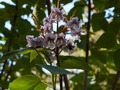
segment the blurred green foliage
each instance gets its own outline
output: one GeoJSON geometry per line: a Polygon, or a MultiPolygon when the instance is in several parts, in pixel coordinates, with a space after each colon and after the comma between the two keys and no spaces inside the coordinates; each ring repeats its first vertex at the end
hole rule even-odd
{"type": "MultiPolygon", "coordinates": [[[[47,9],[47,3],[46,5],[47,0],[11,0],[13,1],[15,5],[12,5],[8,3],[4,2],[0,2],[3,6],[4,4],[5,8],[0,8],[0,35],[3,34],[3,36],[0,36],[0,40],[6,41],[5,42],[5,44],[0,44],[0,58],[0,71],[0,75],[2,71],[3,73],[3,74],[0,78],[0,88],[8,89],[9,84],[14,80],[17,79],[10,86],[11,90],[16,90],[15,87],[12,89],[11,86],[17,85],[19,84],[15,82],[20,82],[21,79],[29,79],[31,80],[30,82],[26,82],[27,84],[31,84],[31,86],[32,90],[34,86],[35,90],[39,90],[36,88],[41,87],[41,82],[43,85],[43,89],[47,88],[45,84],[40,81],[39,81],[38,77],[34,76],[33,73],[41,77],[41,80],[47,81],[49,85],[52,82],[49,80],[50,76],[45,73],[42,68],[43,67],[39,67],[35,64],[43,64],[41,60],[47,59],[45,60],[49,59],[49,56],[45,55],[45,51],[40,53],[41,56],[39,57],[35,54],[34,50],[30,51],[28,55],[26,52],[18,53],[22,51],[14,51],[13,50],[24,48],[25,48],[26,44],[27,44],[26,39],[26,35],[31,35],[38,36],[40,32],[40,31],[36,29],[34,25],[30,24],[32,23],[26,19],[22,18],[23,15],[27,15],[27,17],[31,16],[31,14],[33,10],[32,8],[37,9],[36,14],[38,18],[40,24],[42,24],[42,19],[46,16],[45,12],[47,9]],[[5,23],[6,21],[10,21],[11,26],[12,26],[10,30],[9,30],[5,27],[5,23]],[[1,70],[3,70],[5,62],[6,61],[6,65],[4,71],[1,70]],[[8,51],[13,51],[13,52],[8,53],[7,55],[4,53],[10,52],[8,51]],[[32,80],[31,79],[31,78],[35,78],[36,81],[32,80]],[[8,59],[7,59],[10,54],[12,56],[8,59]],[[21,78],[17,78],[21,76],[24,76],[21,78]],[[23,75],[27,75],[30,74],[29,76],[25,76],[23,75]],[[27,5],[24,8],[23,5],[27,5]],[[35,82],[33,86],[32,85],[33,82],[35,82]],[[4,55],[6,55],[7,56],[2,57],[4,55]],[[37,83],[38,87],[36,86],[37,83]]],[[[61,55],[60,60],[61,58],[61,65],[63,68],[76,69],[90,70],[88,74],[89,75],[88,80],[88,90],[110,90],[114,81],[116,74],[116,72],[120,70],[120,10],[120,0],[93,0],[92,5],[92,11],[90,37],[90,46],[89,65],[85,63],[85,53],[86,35],[82,36],[81,38],[82,42],[81,43],[77,42],[77,44],[78,48],[76,48],[75,53],[70,56],[61,55]],[[110,8],[114,8],[111,15],[109,10],[109,7],[110,8]],[[106,10],[108,10],[108,14],[106,17],[106,10]],[[92,71],[90,67],[90,65],[92,67],[92,71]]],[[[74,6],[68,13],[67,19],[68,17],[68,20],[75,10],[76,10],[76,14],[74,15],[83,20],[83,24],[82,27],[85,33],[87,29],[87,23],[88,23],[85,19],[88,17],[87,0],[79,0],[74,3],[74,6]]],[[[76,71],[73,71],[73,73],[70,79],[70,88],[74,90],[83,90],[84,84],[84,72],[77,73],[76,71]]],[[[67,4],[72,2],[74,0],[61,0],[59,4],[67,5],[67,4]]],[[[120,90],[120,79],[117,86],[117,90],[120,90]]],[[[57,4],[57,0],[53,0],[52,4],[57,4]]],[[[21,83],[21,86],[25,84],[21,83]]],[[[27,90],[31,90],[31,89],[27,89],[27,90]]]]}

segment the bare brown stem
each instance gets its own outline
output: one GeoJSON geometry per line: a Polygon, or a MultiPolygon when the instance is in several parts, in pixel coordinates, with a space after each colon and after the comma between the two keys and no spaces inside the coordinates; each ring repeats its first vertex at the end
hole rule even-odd
{"type": "Polygon", "coordinates": [[[67,80],[67,75],[65,74],[63,74],[65,85],[66,90],[70,90],[68,79],[67,80]]]}
{"type": "Polygon", "coordinates": [[[116,88],[118,81],[120,77],[120,71],[117,71],[117,73],[115,79],[113,83],[112,88],[111,90],[116,90],[116,88]]]}
{"type": "MultiPolygon", "coordinates": [[[[60,67],[60,63],[59,56],[59,49],[56,44],[56,53],[57,65],[58,66],[60,67]]],[[[62,75],[60,73],[59,77],[60,85],[60,90],[63,90],[62,81],[62,75]]],[[[58,20],[57,22],[57,35],[58,33],[58,20]]]]}

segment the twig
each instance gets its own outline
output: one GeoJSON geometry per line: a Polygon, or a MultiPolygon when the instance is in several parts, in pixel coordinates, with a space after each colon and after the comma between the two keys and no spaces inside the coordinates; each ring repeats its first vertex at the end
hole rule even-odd
{"type": "Polygon", "coordinates": [[[113,83],[112,88],[111,90],[116,90],[116,88],[118,81],[120,77],[120,71],[117,71],[117,73],[115,79],[113,83]]]}
{"type": "MultiPolygon", "coordinates": [[[[91,2],[92,1],[88,0],[89,1],[88,6],[88,22],[87,33],[87,37],[86,50],[86,63],[88,63],[89,59],[89,47],[90,41],[89,43],[90,31],[90,24],[91,10],[91,2]]],[[[85,74],[84,85],[84,90],[87,90],[87,83],[88,71],[85,70],[85,74]]]]}
{"type": "MultiPolygon", "coordinates": [[[[35,50],[40,57],[41,57],[41,56],[35,47],[35,50]]],[[[46,65],[46,63],[42,58],[42,62],[46,65]]]]}
{"type": "Polygon", "coordinates": [[[36,24],[37,22],[37,28],[40,29],[40,25],[38,20],[37,19],[37,18],[33,13],[31,17],[33,18],[33,19],[36,24]]]}

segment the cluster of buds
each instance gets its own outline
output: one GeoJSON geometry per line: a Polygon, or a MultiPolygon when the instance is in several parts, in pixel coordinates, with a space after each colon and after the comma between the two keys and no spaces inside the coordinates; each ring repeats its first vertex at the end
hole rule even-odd
{"type": "MultiPolygon", "coordinates": [[[[80,36],[85,34],[83,32],[83,31],[80,27],[80,22],[77,17],[73,17],[73,15],[68,21],[66,17],[64,17],[65,11],[63,8],[62,10],[58,8],[53,8],[53,9],[50,15],[48,16],[50,17],[45,17],[43,20],[43,22],[44,26],[40,26],[41,34],[39,37],[33,38],[35,37],[31,35],[27,35],[26,38],[28,43],[27,46],[34,47],[36,48],[37,47],[49,48],[49,50],[51,49],[51,51],[52,52],[48,51],[50,54],[51,55],[55,56],[54,52],[56,48],[59,48],[60,52],[62,50],[65,52],[69,52],[67,53],[72,54],[74,51],[74,49],[76,45],[74,44],[74,40],[79,40],[80,42],[80,36]],[[65,22],[64,27],[63,25],[62,30],[55,32],[53,29],[53,23],[57,23],[57,25],[59,21],[60,22],[61,21],[65,22]],[[66,37],[67,32],[71,32],[70,33],[73,38],[73,40],[68,40],[66,37]]],[[[58,25],[57,27],[58,30],[58,25]]]]}

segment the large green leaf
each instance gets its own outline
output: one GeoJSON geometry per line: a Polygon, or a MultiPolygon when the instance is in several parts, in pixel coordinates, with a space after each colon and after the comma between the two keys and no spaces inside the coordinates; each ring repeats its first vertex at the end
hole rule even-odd
{"type": "Polygon", "coordinates": [[[0,61],[8,58],[16,54],[24,54],[29,53],[33,50],[32,49],[31,47],[27,47],[29,48],[20,49],[12,51],[9,52],[3,55],[4,56],[0,58],[0,61]]]}
{"type": "Polygon", "coordinates": [[[39,77],[38,77],[34,75],[26,75],[24,76],[23,76],[19,78],[18,78],[11,83],[9,87],[10,89],[11,90],[45,90],[47,87],[47,85],[41,82],[39,77]]]}
{"type": "Polygon", "coordinates": [[[103,11],[106,9],[107,9],[116,5],[119,0],[93,0],[93,2],[95,6],[98,10],[102,12],[103,11]]]}
{"type": "Polygon", "coordinates": [[[83,7],[87,5],[85,0],[81,0],[76,2],[73,4],[76,6],[83,6],[83,7]]]}
{"type": "Polygon", "coordinates": [[[86,47],[85,43],[82,41],[80,41],[82,42],[76,41],[78,49],[79,48],[85,49],[86,47]]]}
{"type": "Polygon", "coordinates": [[[108,49],[112,48],[117,44],[115,34],[112,32],[108,32],[103,34],[102,34],[96,43],[96,46],[100,48],[107,48],[108,49]]]}
{"type": "Polygon", "coordinates": [[[30,62],[32,62],[32,61],[38,54],[34,49],[30,54],[30,62]]]}
{"type": "Polygon", "coordinates": [[[116,34],[118,34],[120,29],[120,21],[118,21],[116,20],[119,19],[120,20],[120,18],[115,18],[116,19],[112,19],[114,20],[108,24],[108,31],[111,31],[115,33],[116,34]]]}
{"type": "Polygon", "coordinates": [[[54,75],[59,74],[70,74],[70,72],[61,68],[57,66],[45,65],[37,65],[46,69],[50,72],[52,72],[50,73],[54,75]]]}
{"type": "Polygon", "coordinates": [[[91,57],[93,57],[95,59],[100,61],[105,64],[107,60],[107,54],[109,54],[105,51],[100,51],[95,48],[93,49],[91,49],[91,57]]]}
{"type": "Polygon", "coordinates": [[[13,18],[15,14],[15,13],[12,12],[16,12],[16,7],[13,5],[3,2],[0,3],[5,6],[5,10],[4,8],[0,10],[0,14],[1,14],[0,18],[1,16],[4,17],[5,21],[7,18],[9,20],[13,18]]]}
{"type": "MultiPolygon", "coordinates": [[[[45,1],[42,0],[29,0],[29,3],[28,0],[21,0],[23,1],[19,0],[11,0],[15,3],[18,3],[19,8],[21,8],[24,4],[28,4],[29,7],[34,6],[35,3],[39,1],[42,2],[43,1],[43,6],[45,1]]],[[[41,3],[40,5],[42,5],[41,3]]],[[[44,5],[44,7],[45,7],[45,6],[44,5]]],[[[41,8],[42,8],[42,7],[41,6],[41,8]]]]}
{"type": "Polygon", "coordinates": [[[81,74],[77,74],[71,78],[69,79],[72,80],[74,82],[78,82],[83,81],[84,83],[84,73],[79,73],[81,74]]]}
{"type": "MultiPolygon", "coordinates": [[[[32,60],[36,58],[36,56],[39,56],[39,58],[42,63],[44,63],[44,58],[42,52],[45,48],[44,49],[40,48],[36,48],[38,49],[32,51],[30,54],[30,62],[34,61],[32,60]],[[38,54],[39,52],[39,55],[38,54]]],[[[45,56],[46,58],[46,55],[45,56]]]]}
{"type": "Polygon", "coordinates": [[[103,29],[105,31],[107,31],[108,22],[107,21],[104,17],[105,15],[105,13],[96,13],[98,14],[93,14],[92,19],[92,23],[93,31],[97,31],[103,29]]]}
{"type": "Polygon", "coordinates": [[[40,83],[33,89],[36,90],[46,90],[47,86],[47,85],[41,82],[42,83],[40,83]]]}
{"type": "Polygon", "coordinates": [[[69,56],[61,56],[60,59],[62,62],[61,63],[61,67],[67,69],[79,69],[88,70],[92,70],[92,68],[83,60],[79,57],[69,56]]]}
{"type": "Polygon", "coordinates": [[[120,49],[118,49],[114,54],[113,59],[114,57],[114,62],[118,71],[120,70],[120,49]]]}

